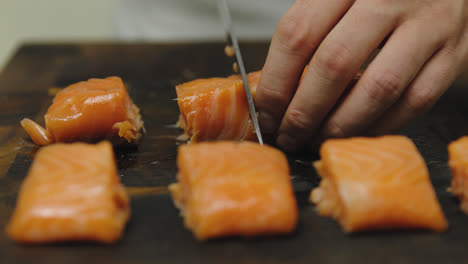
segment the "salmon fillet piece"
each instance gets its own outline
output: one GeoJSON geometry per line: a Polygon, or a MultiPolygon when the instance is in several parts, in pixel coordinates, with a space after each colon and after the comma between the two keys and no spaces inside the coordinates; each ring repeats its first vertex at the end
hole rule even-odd
{"type": "Polygon", "coordinates": [[[22,243],[41,243],[80,240],[78,241],[95,241],[105,243],[111,243],[116,241],[120,238],[125,225],[129,218],[130,212],[128,197],[118,175],[113,153],[112,146],[109,142],[103,142],[96,145],[91,145],[84,143],[64,144],[60,143],[41,148],[38,152],[28,173],[20,189],[15,210],[6,229],[8,236],[15,241],[22,243]]]}
{"type": "Polygon", "coordinates": [[[444,231],[448,226],[433,189],[425,163],[412,141],[405,136],[385,136],[377,138],[332,139],[325,142],[320,149],[321,160],[314,164],[322,179],[319,187],[313,190],[310,197],[311,201],[316,204],[320,215],[331,217],[338,221],[345,232],[351,232],[378,229],[409,228],[419,228],[437,231],[444,231]]]}
{"type": "MultiPolygon", "coordinates": [[[[183,128],[187,137],[193,142],[216,140],[256,140],[255,132],[251,121],[249,108],[242,79],[240,75],[234,75],[224,78],[215,78],[199,79],[184,83],[176,86],[177,100],[180,111],[179,126],[183,128]]],[[[248,74],[247,76],[250,88],[254,97],[261,72],[257,71],[248,74]]]]}
{"type": "MultiPolygon", "coordinates": [[[[184,134],[180,139],[188,139],[192,142],[223,140],[242,140],[257,141],[254,128],[250,116],[250,112],[241,75],[232,75],[225,78],[214,78],[198,79],[178,85],[176,86],[177,100],[180,111],[178,126],[184,129],[184,134]]],[[[247,74],[248,83],[254,98],[261,73],[261,71],[256,71],[247,74]]],[[[351,81],[348,86],[348,90],[354,86],[361,76],[361,70],[351,81]]],[[[301,81],[307,69],[306,66],[300,80],[301,81]]]]}
{"type": "Polygon", "coordinates": [[[197,239],[201,240],[232,235],[249,237],[258,235],[291,233],[295,229],[298,217],[298,210],[289,174],[289,166],[283,153],[269,146],[264,146],[251,142],[233,142],[221,141],[184,145],[179,148],[177,159],[179,171],[177,176],[178,182],[169,186],[170,190],[176,205],[184,217],[185,226],[193,232],[197,239]]]}
{"type": "Polygon", "coordinates": [[[108,139],[117,144],[124,142],[135,143],[141,136],[141,132],[143,125],[139,112],[139,108],[133,103],[127,92],[124,84],[120,77],[110,77],[103,79],[93,79],[73,84],[58,92],[49,108],[45,118],[46,130],[28,118],[22,120],[21,124],[36,145],[46,145],[56,142],[69,142],[80,141],[95,142],[104,139],[108,139]]]}
{"type": "Polygon", "coordinates": [[[449,144],[448,148],[449,158],[449,166],[452,172],[451,191],[454,195],[458,196],[461,202],[460,206],[462,211],[466,214],[468,214],[468,136],[465,136],[449,144]]]}

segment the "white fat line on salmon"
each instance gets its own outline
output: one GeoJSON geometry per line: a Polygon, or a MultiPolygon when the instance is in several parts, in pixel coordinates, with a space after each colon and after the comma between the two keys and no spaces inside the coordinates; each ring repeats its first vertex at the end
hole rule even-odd
{"type": "Polygon", "coordinates": [[[225,139],[232,138],[232,130],[234,129],[232,123],[232,119],[233,121],[236,111],[236,102],[237,102],[235,94],[235,86],[233,89],[229,89],[230,94],[229,98],[231,98],[229,107],[225,117],[223,121],[224,122],[222,132],[218,135],[217,139],[225,139]]]}
{"type": "Polygon", "coordinates": [[[187,120],[186,125],[186,131],[193,136],[193,128],[194,124],[193,120],[192,122],[193,116],[196,116],[196,110],[193,110],[189,112],[185,116],[187,120]]]}
{"type": "MultiPolygon", "coordinates": [[[[242,87],[242,89],[235,95],[237,95],[236,100],[246,105],[243,107],[238,107],[237,112],[236,119],[237,121],[236,130],[234,130],[235,134],[232,136],[237,140],[241,140],[245,139],[244,132],[246,128],[246,122],[248,122],[249,116],[249,110],[246,96],[244,88],[242,87]]],[[[241,87],[242,85],[243,87],[243,82],[241,80],[241,87]]],[[[239,106],[239,104],[236,105],[239,106]]]]}
{"type": "Polygon", "coordinates": [[[247,112],[244,116],[243,124],[240,136],[240,139],[245,139],[247,136],[251,128],[251,121],[249,112],[247,112]]]}
{"type": "MultiPolygon", "coordinates": [[[[375,170],[372,170],[376,173],[379,173],[381,166],[382,168],[382,163],[381,159],[376,158],[367,154],[362,154],[363,149],[361,145],[352,146],[348,145],[346,150],[350,151],[341,150],[342,154],[349,158],[339,159],[346,167],[350,174],[360,174],[362,167],[358,164],[365,163],[369,163],[374,165],[375,170]]],[[[367,172],[371,168],[366,168],[367,172]]]]}
{"type": "MultiPolygon", "coordinates": [[[[349,157],[348,159],[343,159],[342,161],[349,170],[355,173],[360,173],[361,167],[358,165],[362,163],[371,164],[374,166],[366,168],[366,170],[371,170],[378,175],[386,163],[394,164],[392,172],[388,170],[386,174],[393,175],[392,182],[401,179],[397,176],[417,168],[418,166],[418,162],[412,162],[412,166],[404,166],[409,160],[401,155],[396,154],[395,152],[399,152],[401,153],[399,149],[392,148],[388,146],[381,145],[373,149],[369,148],[363,148],[359,142],[348,142],[346,150],[341,150],[342,153],[349,157]]],[[[408,153],[405,152],[401,154],[408,153]]]]}
{"type": "Polygon", "coordinates": [[[240,101],[245,105],[240,108],[240,110],[244,110],[240,113],[238,108],[237,119],[238,123],[236,127],[237,129],[236,133],[234,137],[237,140],[241,140],[245,138],[245,135],[246,125],[248,125],[249,115],[250,112],[245,92],[243,81],[240,81],[242,88],[242,90],[237,94],[240,98],[236,97],[236,99],[240,99],[240,101]]]}
{"type": "MultiPolygon", "coordinates": [[[[213,98],[209,101],[211,104],[211,111],[208,112],[209,118],[208,117],[210,128],[217,128],[216,124],[219,108],[221,103],[219,102],[220,100],[220,88],[216,88],[214,92],[215,93],[210,94],[211,98],[213,98]]],[[[208,137],[210,137],[213,135],[209,135],[212,133],[209,133],[208,137]]]]}
{"type": "Polygon", "coordinates": [[[398,184],[398,181],[402,180],[406,180],[405,176],[410,174],[414,171],[420,171],[420,164],[424,164],[425,170],[427,170],[424,160],[416,159],[418,160],[412,159],[411,160],[411,156],[408,151],[405,151],[399,148],[394,148],[393,146],[387,145],[382,144],[379,148],[380,152],[378,153],[382,158],[382,162],[386,164],[385,160],[387,160],[388,164],[393,164],[393,170],[387,172],[393,175],[392,179],[392,183],[398,184]]]}

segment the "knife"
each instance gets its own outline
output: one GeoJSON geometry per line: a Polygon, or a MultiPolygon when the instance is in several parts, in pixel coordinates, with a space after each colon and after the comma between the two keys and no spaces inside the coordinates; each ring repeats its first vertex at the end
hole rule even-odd
{"type": "Polygon", "coordinates": [[[218,0],[218,6],[220,13],[222,19],[223,19],[225,30],[229,39],[232,44],[234,48],[238,66],[241,74],[245,90],[247,97],[248,105],[249,103],[250,114],[259,143],[263,146],[263,140],[262,138],[254,104],[248,81],[246,71],[243,62],[241,54],[236,35],[234,33],[229,8],[226,0],[218,0]]]}

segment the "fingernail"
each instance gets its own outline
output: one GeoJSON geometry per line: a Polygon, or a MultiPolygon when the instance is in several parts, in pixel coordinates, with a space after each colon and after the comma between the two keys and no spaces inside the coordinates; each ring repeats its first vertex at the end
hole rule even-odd
{"type": "Polygon", "coordinates": [[[263,133],[265,133],[270,134],[275,133],[275,121],[272,116],[271,114],[264,112],[260,112],[258,117],[260,126],[263,133]]]}
{"type": "Polygon", "coordinates": [[[280,134],[278,137],[276,142],[279,147],[284,150],[288,152],[292,152],[297,151],[298,147],[298,143],[296,139],[286,134],[280,134]]]}

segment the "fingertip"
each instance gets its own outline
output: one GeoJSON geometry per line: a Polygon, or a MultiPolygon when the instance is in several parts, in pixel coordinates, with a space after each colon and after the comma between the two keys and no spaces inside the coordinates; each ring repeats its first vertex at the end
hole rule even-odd
{"type": "Polygon", "coordinates": [[[326,140],[325,140],[320,137],[315,137],[306,143],[306,148],[307,150],[312,152],[313,153],[317,153],[317,155],[319,151],[321,146],[326,140]]]}
{"type": "Polygon", "coordinates": [[[271,114],[265,111],[261,111],[260,113],[259,111],[259,118],[258,116],[259,122],[259,124],[263,133],[270,134],[272,134],[276,132],[277,127],[276,123],[277,123],[271,114]]]}
{"type": "Polygon", "coordinates": [[[277,139],[276,142],[277,146],[287,152],[296,152],[300,150],[300,143],[297,138],[291,136],[287,134],[280,134],[277,139]]]}
{"type": "Polygon", "coordinates": [[[367,136],[374,137],[401,133],[404,126],[404,124],[399,124],[397,125],[393,124],[393,126],[387,122],[381,118],[381,119],[376,122],[373,126],[366,131],[364,135],[367,136]]]}
{"type": "Polygon", "coordinates": [[[350,134],[352,133],[346,133],[342,125],[338,122],[332,119],[330,119],[323,127],[320,132],[320,134],[321,138],[325,139],[332,138],[341,138],[352,135],[350,134]]]}

